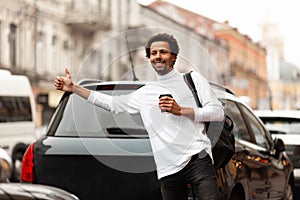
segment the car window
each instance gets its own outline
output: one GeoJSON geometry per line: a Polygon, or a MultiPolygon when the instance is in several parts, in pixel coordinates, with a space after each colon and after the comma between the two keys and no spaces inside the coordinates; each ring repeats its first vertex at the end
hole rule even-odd
{"type": "Polygon", "coordinates": [[[267,139],[266,132],[263,126],[258,120],[253,113],[249,111],[249,109],[242,105],[240,105],[241,109],[245,116],[245,117],[249,123],[251,129],[255,139],[257,145],[266,149],[269,149],[270,147],[269,143],[267,139]]]}
{"type": "Polygon", "coordinates": [[[226,100],[225,103],[225,111],[228,116],[233,120],[234,125],[233,132],[235,136],[235,138],[240,139],[251,142],[251,139],[244,120],[242,115],[239,109],[236,104],[232,101],[226,100]]]}
{"type": "Polygon", "coordinates": [[[266,127],[270,130],[284,131],[284,133],[289,134],[299,134],[300,132],[300,119],[291,118],[287,117],[261,117],[262,121],[266,124],[266,127]]]}
{"type": "MultiPolygon", "coordinates": [[[[148,135],[145,129],[140,115],[138,114],[131,115],[126,113],[114,114],[94,105],[90,104],[85,100],[77,95],[71,95],[59,104],[65,104],[65,106],[58,106],[58,109],[55,113],[53,118],[57,122],[51,122],[48,135],[64,136],[81,137],[140,137],[144,138],[149,136],[148,135]]],[[[125,94],[131,91],[117,91],[102,91],[103,93],[116,95],[121,94],[125,94]]]]}

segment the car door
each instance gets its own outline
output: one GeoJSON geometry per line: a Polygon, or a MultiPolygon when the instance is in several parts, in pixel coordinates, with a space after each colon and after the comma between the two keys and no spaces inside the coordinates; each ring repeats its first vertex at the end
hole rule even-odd
{"type": "Polygon", "coordinates": [[[267,183],[268,158],[260,152],[263,148],[255,144],[255,140],[252,134],[248,124],[245,120],[247,120],[248,115],[244,115],[239,107],[235,101],[225,100],[225,108],[226,114],[230,116],[234,123],[234,127],[233,132],[235,136],[236,140],[240,147],[236,148],[237,161],[241,165],[239,169],[243,169],[240,175],[240,179],[246,179],[247,183],[247,187],[246,191],[251,198],[252,199],[268,199],[268,193],[266,189],[267,183]]]}
{"type": "Polygon", "coordinates": [[[267,194],[268,199],[282,199],[285,188],[286,182],[286,176],[284,170],[284,165],[281,160],[276,159],[271,153],[272,143],[271,135],[267,131],[264,127],[262,123],[256,118],[250,110],[243,106],[241,108],[249,124],[249,128],[253,134],[255,141],[255,143],[258,147],[262,147],[260,152],[264,155],[260,158],[265,162],[267,169],[265,183],[265,187],[267,194]]]}

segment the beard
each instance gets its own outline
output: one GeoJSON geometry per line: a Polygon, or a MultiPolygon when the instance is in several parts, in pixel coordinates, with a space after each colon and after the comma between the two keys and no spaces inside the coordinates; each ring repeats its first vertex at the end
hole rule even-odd
{"type": "Polygon", "coordinates": [[[164,75],[170,72],[173,68],[173,65],[172,67],[168,65],[164,62],[160,63],[151,63],[151,64],[153,68],[157,73],[159,75],[164,75]]]}

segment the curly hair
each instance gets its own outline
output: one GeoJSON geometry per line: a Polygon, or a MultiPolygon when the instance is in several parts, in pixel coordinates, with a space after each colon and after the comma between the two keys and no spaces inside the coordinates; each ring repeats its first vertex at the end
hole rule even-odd
{"type": "Polygon", "coordinates": [[[169,43],[171,50],[171,52],[172,54],[177,56],[179,52],[179,46],[177,40],[173,37],[175,36],[165,33],[161,33],[151,36],[147,42],[145,47],[146,55],[147,58],[150,58],[150,48],[153,42],[160,41],[165,41],[169,43]]]}

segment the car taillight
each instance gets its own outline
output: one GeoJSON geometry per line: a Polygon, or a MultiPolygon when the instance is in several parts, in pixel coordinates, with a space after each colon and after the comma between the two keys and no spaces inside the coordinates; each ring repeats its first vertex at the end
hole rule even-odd
{"type": "Polygon", "coordinates": [[[34,169],[34,144],[32,143],[27,149],[23,157],[22,164],[21,177],[21,181],[24,182],[33,182],[35,180],[34,169]]]}

